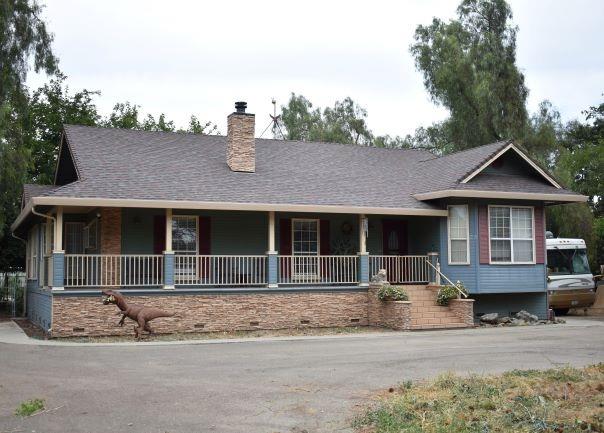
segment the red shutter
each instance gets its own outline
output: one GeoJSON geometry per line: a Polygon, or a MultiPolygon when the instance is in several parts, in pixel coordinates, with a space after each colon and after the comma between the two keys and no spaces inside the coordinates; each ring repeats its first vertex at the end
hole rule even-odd
{"type": "Polygon", "coordinates": [[[545,215],[544,210],[542,206],[534,207],[534,216],[535,238],[535,255],[537,264],[545,264],[545,254],[544,250],[545,240],[545,215]]]}
{"type": "Polygon", "coordinates": [[[291,255],[292,253],[291,225],[291,219],[280,219],[279,228],[279,255],[291,255]]]}
{"type": "Polygon", "coordinates": [[[479,244],[479,260],[481,264],[489,264],[490,261],[489,240],[488,213],[488,208],[485,204],[478,207],[478,222],[479,244]]]}
{"type": "Polygon", "coordinates": [[[163,215],[154,215],[154,226],[153,249],[153,254],[162,254],[166,249],[165,238],[166,240],[166,217],[163,215]]]}
{"type": "Polygon", "coordinates": [[[211,255],[211,221],[210,217],[204,216],[199,216],[199,255],[211,255]]]}
{"type": "Polygon", "coordinates": [[[330,255],[331,251],[330,246],[331,241],[330,240],[330,220],[320,220],[320,255],[330,255]]]}

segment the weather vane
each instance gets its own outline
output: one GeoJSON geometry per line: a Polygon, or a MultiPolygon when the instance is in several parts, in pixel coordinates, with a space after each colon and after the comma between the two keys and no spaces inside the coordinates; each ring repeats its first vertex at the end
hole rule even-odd
{"type": "Polygon", "coordinates": [[[278,139],[286,139],[283,133],[280,125],[281,121],[281,115],[277,115],[276,108],[276,102],[275,98],[272,98],[273,110],[273,115],[269,114],[270,122],[264,130],[260,136],[260,139],[268,129],[271,128],[273,136],[273,138],[278,139]]]}

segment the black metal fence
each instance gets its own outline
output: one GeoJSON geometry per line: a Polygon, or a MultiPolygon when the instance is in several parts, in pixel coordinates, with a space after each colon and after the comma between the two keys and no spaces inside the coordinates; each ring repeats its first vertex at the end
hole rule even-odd
{"type": "Polygon", "coordinates": [[[24,315],[23,306],[23,297],[25,292],[26,282],[26,277],[24,272],[0,272],[0,313],[14,317],[24,315]]]}

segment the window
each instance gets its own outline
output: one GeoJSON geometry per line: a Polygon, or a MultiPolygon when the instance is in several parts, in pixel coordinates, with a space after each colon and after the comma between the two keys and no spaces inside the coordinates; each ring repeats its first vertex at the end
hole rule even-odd
{"type": "Polygon", "coordinates": [[[64,224],[65,232],[65,254],[84,254],[83,234],[84,228],[84,223],[78,222],[67,222],[64,224]]]}
{"type": "Polygon", "coordinates": [[[469,251],[469,214],[467,205],[455,205],[448,207],[448,216],[449,258],[449,264],[470,264],[469,251]]]}
{"type": "Polygon", "coordinates": [[[490,249],[490,258],[492,263],[535,263],[534,248],[533,225],[534,215],[533,208],[526,207],[489,206],[489,227],[490,249]]]}
{"type": "Polygon", "coordinates": [[[34,226],[28,233],[27,251],[27,279],[37,279],[38,275],[38,250],[39,246],[38,237],[38,226],[34,226]]]}
{"type": "Polygon", "coordinates": [[[175,215],[172,219],[172,250],[177,254],[188,254],[193,255],[197,254],[198,248],[198,217],[196,216],[175,215]]]}
{"type": "Polygon", "coordinates": [[[292,249],[293,255],[318,255],[319,249],[318,230],[319,232],[319,220],[309,219],[292,219],[292,229],[293,233],[292,240],[292,249]]]}
{"type": "Polygon", "coordinates": [[[87,250],[95,250],[97,247],[97,219],[93,219],[88,225],[84,227],[83,232],[83,238],[84,248],[87,250]]]}
{"type": "Polygon", "coordinates": [[[588,261],[586,249],[547,249],[547,261],[548,273],[552,275],[591,274],[588,261]]]}
{"type": "MultiPolygon", "coordinates": [[[[292,219],[292,254],[295,256],[318,256],[319,252],[319,240],[318,236],[319,230],[319,220],[313,219],[292,219]]],[[[318,258],[307,258],[301,257],[293,259],[293,273],[295,277],[304,278],[314,277],[318,275],[318,258]]]]}

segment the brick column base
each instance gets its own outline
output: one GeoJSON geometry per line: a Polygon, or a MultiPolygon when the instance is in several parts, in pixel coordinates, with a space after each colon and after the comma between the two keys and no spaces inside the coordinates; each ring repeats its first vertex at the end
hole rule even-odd
{"type": "Polygon", "coordinates": [[[377,293],[383,284],[375,284],[371,283],[368,292],[368,325],[373,326],[385,327],[397,330],[407,330],[411,329],[411,309],[412,303],[409,301],[382,301],[377,297],[377,293]]]}
{"type": "Polygon", "coordinates": [[[449,301],[449,306],[450,310],[455,314],[469,327],[474,327],[474,320],[473,307],[474,299],[453,299],[449,301]]]}

